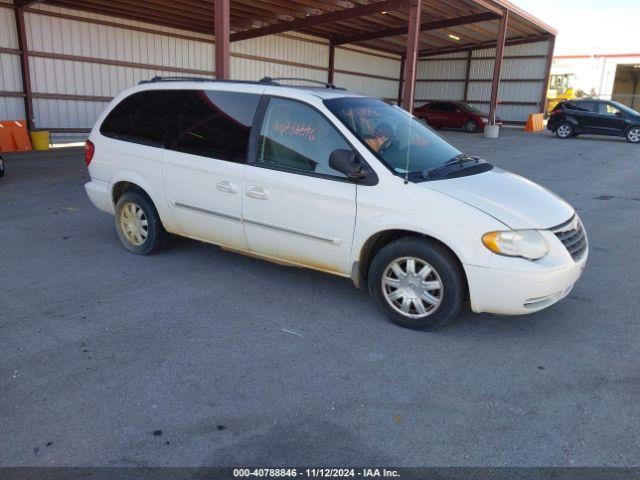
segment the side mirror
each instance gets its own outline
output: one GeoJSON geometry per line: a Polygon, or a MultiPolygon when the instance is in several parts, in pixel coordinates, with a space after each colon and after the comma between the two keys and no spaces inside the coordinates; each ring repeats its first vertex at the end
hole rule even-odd
{"type": "Polygon", "coordinates": [[[358,180],[363,179],[367,176],[363,169],[362,163],[358,159],[353,151],[348,149],[336,149],[330,154],[329,161],[329,166],[333,169],[346,175],[350,180],[358,180]]]}

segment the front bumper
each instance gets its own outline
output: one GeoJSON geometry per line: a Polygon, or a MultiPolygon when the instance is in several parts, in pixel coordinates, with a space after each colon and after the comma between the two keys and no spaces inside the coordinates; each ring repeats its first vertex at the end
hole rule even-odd
{"type": "Polygon", "coordinates": [[[551,306],[568,295],[581,275],[587,263],[588,251],[576,262],[569,258],[564,265],[548,269],[542,268],[535,270],[508,270],[493,268],[486,268],[468,265],[464,266],[468,281],[471,305],[473,311],[479,313],[484,312],[497,314],[512,315],[529,314],[551,306]]]}

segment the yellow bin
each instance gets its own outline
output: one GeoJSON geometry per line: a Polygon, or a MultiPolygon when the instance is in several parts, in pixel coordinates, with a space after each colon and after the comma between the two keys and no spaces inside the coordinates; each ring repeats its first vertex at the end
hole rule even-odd
{"type": "Polygon", "coordinates": [[[50,150],[50,132],[47,130],[34,130],[30,132],[30,136],[33,149],[39,151],[50,150]]]}

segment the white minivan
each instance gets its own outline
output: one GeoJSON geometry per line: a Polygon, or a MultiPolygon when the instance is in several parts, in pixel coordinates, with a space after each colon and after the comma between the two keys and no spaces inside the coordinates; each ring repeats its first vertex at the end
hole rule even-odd
{"type": "Polygon", "coordinates": [[[383,101],[326,85],[321,87],[286,86],[267,78],[259,82],[245,82],[155,78],[120,94],[99,118],[86,144],[85,153],[91,180],[85,188],[95,207],[115,215],[116,232],[126,249],[137,254],[151,254],[165,247],[169,234],[188,237],[283,264],[310,268],[352,279],[357,287],[367,287],[375,304],[396,323],[406,327],[435,329],[455,317],[467,299],[473,311],[512,315],[531,313],[548,307],[567,295],[582,273],[589,253],[586,234],[574,208],[548,190],[476,157],[464,154],[407,112],[383,101]]]}

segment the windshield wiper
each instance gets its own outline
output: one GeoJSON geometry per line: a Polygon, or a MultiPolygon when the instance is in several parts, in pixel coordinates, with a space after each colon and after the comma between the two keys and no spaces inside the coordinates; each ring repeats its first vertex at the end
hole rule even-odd
{"type": "Polygon", "coordinates": [[[473,162],[478,163],[480,159],[477,157],[473,157],[463,153],[461,153],[437,167],[422,172],[423,178],[428,179],[435,173],[441,170],[454,165],[463,165],[468,162],[473,162]]]}

